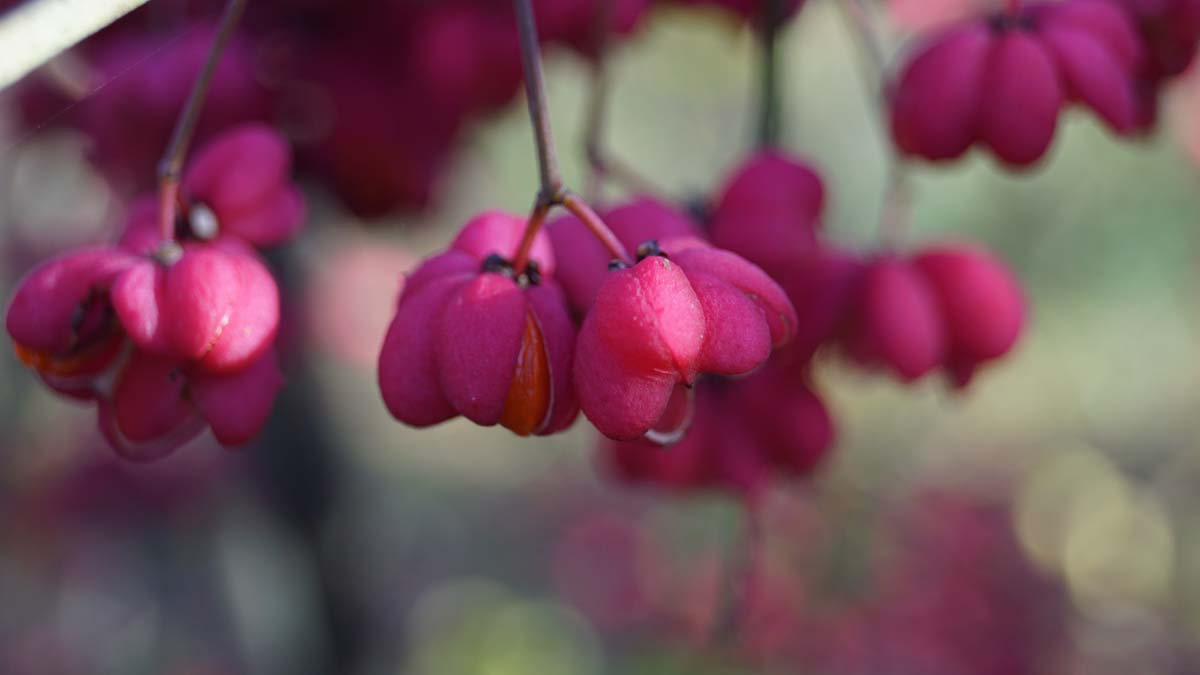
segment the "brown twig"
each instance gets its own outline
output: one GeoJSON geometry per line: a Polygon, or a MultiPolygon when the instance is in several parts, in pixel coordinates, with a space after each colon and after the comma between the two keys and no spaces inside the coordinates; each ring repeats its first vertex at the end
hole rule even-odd
{"type": "Polygon", "coordinates": [[[610,253],[614,259],[618,260],[627,265],[633,264],[633,260],[623,245],[590,206],[575,194],[568,192],[564,195],[562,206],[581,221],[610,253]]]}
{"type": "Polygon", "coordinates": [[[623,262],[630,263],[631,259],[615,236],[592,209],[581,199],[565,188],[558,168],[550,120],[539,43],[531,0],[514,0],[525,78],[525,86],[538,159],[540,186],[522,240],[513,256],[513,269],[518,274],[524,272],[534,242],[551,208],[562,205],[578,217],[614,256],[623,262]]]}
{"type": "Polygon", "coordinates": [[[529,113],[533,129],[537,152],[540,182],[539,198],[543,203],[552,204],[556,202],[563,185],[557,162],[550,119],[537,30],[531,0],[514,0],[516,13],[529,113]]]}
{"type": "Polygon", "coordinates": [[[246,0],[228,0],[210,50],[178,119],[171,138],[158,167],[158,174],[160,197],[160,225],[164,240],[173,240],[175,219],[179,200],[179,183],[183,165],[217,65],[245,9],[246,0]]]}

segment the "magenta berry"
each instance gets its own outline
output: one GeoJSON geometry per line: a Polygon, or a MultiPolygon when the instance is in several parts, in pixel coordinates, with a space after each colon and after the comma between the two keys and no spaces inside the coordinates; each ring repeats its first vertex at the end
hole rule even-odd
{"type": "Polygon", "coordinates": [[[120,249],[109,247],[84,248],[47,261],[31,272],[19,284],[7,310],[6,325],[20,359],[37,372],[48,385],[62,393],[85,398],[92,398],[94,382],[113,366],[120,354],[125,340],[124,333],[111,305],[110,294],[114,281],[136,264],[137,259],[120,249]]]}
{"type": "Polygon", "coordinates": [[[696,387],[693,420],[682,439],[665,450],[649,439],[628,442],[610,441],[601,444],[601,459],[614,477],[630,484],[650,484],[664,489],[683,491],[718,489],[751,496],[779,476],[802,477],[811,474],[825,456],[834,436],[832,421],[822,402],[808,386],[805,377],[772,363],[745,379],[726,380],[720,378],[704,380],[696,387]]]}
{"type": "MultiPolygon", "coordinates": [[[[780,347],[790,341],[795,334],[798,320],[795,310],[783,289],[770,277],[758,267],[734,253],[710,246],[696,240],[677,239],[664,241],[662,246],[693,280],[693,285],[706,276],[727,285],[747,298],[761,311],[761,315],[746,315],[747,321],[753,317],[765,322],[768,329],[771,347],[780,347]]],[[[721,307],[705,314],[711,332],[725,329],[712,324],[728,321],[721,307]]],[[[706,349],[719,347],[706,345],[706,349]]]]}
{"type": "Polygon", "coordinates": [[[1123,7],[1133,18],[1137,33],[1133,38],[1139,46],[1144,45],[1145,55],[1136,71],[1135,84],[1138,103],[1136,121],[1139,129],[1148,130],[1157,122],[1159,92],[1168,80],[1184,73],[1193,63],[1200,40],[1200,0],[1109,0],[1114,4],[1123,7]]]}
{"type": "Polygon", "coordinates": [[[823,345],[844,332],[860,292],[866,263],[854,254],[827,246],[822,246],[811,254],[796,261],[780,278],[780,282],[796,310],[798,320],[796,337],[784,350],[784,355],[791,364],[806,364],[823,345]]]}
{"type": "Polygon", "coordinates": [[[764,461],[777,471],[785,475],[801,477],[811,474],[826,456],[836,433],[833,421],[824,403],[811,387],[806,374],[779,367],[768,367],[732,385],[735,403],[764,461]]]}
{"type": "Polygon", "coordinates": [[[100,428],[116,451],[129,459],[148,460],[164,456],[209,427],[223,445],[244,445],[261,431],[282,381],[273,350],[280,319],[279,292],[274,279],[253,247],[281,243],[296,233],[305,215],[305,202],[290,181],[290,151],[277,133],[256,124],[235,129],[215,139],[184,172],[173,238],[165,238],[157,198],[143,197],[131,204],[125,229],[118,246],[84,249],[45,263],[21,282],[9,308],[7,324],[20,356],[56,391],[98,403],[100,428]]]}
{"type": "Polygon", "coordinates": [[[275,397],[283,382],[273,351],[266,352],[256,361],[240,371],[230,374],[214,375],[192,365],[172,359],[136,351],[117,374],[110,402],[103,399],[100,406],[100,427],[115,450],[125,458],[140,461],[157,459],[171,452],[209,426],[220,443],[230,447],[247,443],[259,434],[269,415],[275,397]]]}
{"type": "Polygon", "coordinates": [[[994,38],[985,73],[985,82],[979,104],[978,137],[1001,160],[1012,165],[1023,166],[1035,162],[1047,151],[1052,141],[1065,95],[1056,73],[1052,56],[1039,40],[1020,31],[1012,31],[994,38]]]}
{"type": "Polygon", "coordinates": [[[576,330],[569,317],[564,295],[550,276],[541,273],[555,268],[548,238],[540,233],[534,244],[530,267],[518,277],[504,256],[511,255],[520,239],[525,220],[498,212],[488,212],[467,223],[448,252],[428,260],[410,277],[379,356],[379,385],[389,411],[399,420],[415,426],[431,426],[461,414],[482,426],[500,424],[521,435],[554,433],[570,425],[578,411],[570,381],[576,330]]]}
{"type": "Polygon", "coordinates": [[[906,65],[892,104],[892,133],[896,144],[902,151],[932,160],[952,159],[964,153],[976,139],[978,102],[983,92],[986,63],[991,45],[991,36],[987,27],[971,25],[955,29],[932,39],[906,65]]]}
{"type": "Polygon", "coordinates": [[[705,316],[700,302],[681,267],[662,256],[652,254],[631,268],[612,271],[598,292],[597,297],[580,330],[575,367],[575,379],[581,407],[593,424],[605,435],[619,440],[634,440],[646,434],[662,417],[676,384],[692,385],[699,372],[699,361],[704,345],[705,316]]]}
{"type": "Polygon", "coordinates": [[[291,151],[285,140],[275,131],[265,125],[249,124],[226,131],[199,151],[184,176],[182,191],[190,203],[211,209],[219,233],[236,237],[258,247],[277,245],[295,236],[306,217],[306,206],[302,195],[291,182],[291,151]]]}
{"type": "Polygon", "coordinates": [[[582,409],[603,434],[619,440],[634,440],[649,431],[662,415],[675,384],[691,385],[700,372],[728,375],[744,374],[764,363],[773,348],[784,344],[794,335],[797,317],[783,290],[757,267],[732,253],[711,247],[698,240],[685,237],[664,241],[660,254],[651,253],[630,269],[611,271],[581,329],[576,368],[576,381],[582,409]],[[636,390],[637,396],[621,393],[636,390]]]}
{"type": "Polygon", "coordinates": [[[244,368],[261,356],[273,343],[279,324],[279,303],[278,290],[270,273],[250,248],[233,240],[222,240],[212,243],[193,242],[183,245],[177,259],[165,264],[149,259],[140,260],[113,283],[112,303],[130,338],[139,349],[168,358],[198,362],[200,366],[213,372],[232,372],[244,368]]]}
{"type": "Polygon", "coordinates": [[[1091,108],[1117,133],[1127,133],[1134,129],[1136,121],[1135,89],[1129,80],[1142,61],[1143,50],[1129,22],[1118,9],[1105,0],[1074,0],[1066,3],[1038,7],[1035,16],[1044,42],[1055,57],[1065,92],[1069,97],[1091,108]]]}
{"type": "Polygon", "coordinates": [[[865,272],[855,318],[847,338],[849,354],[857,361],[868,366],[879,366],[889,369],[904,381],[913,381],[930,372],[943,362],[946,350],[943,320],[929,283],[910,262],[893,256],[884,256],[871,262],[865,272]]]}
{"type": "Polygon", "coordinates": [[[18,288],[8,312],[8,328],[22,360],[35,369],[52,388],[69,395],[98,402],[101,430],[118,453],[130,459],[149,460],[164,456],[210,426],[222,445],[239,445],[248,442],[262,429],[281,381],[272,347],[278,324],[278,293],[273,279],[250,248],[231,238],[212,243],[189,242],[171,259],[142,257],[120,248],[87,249],[50,261],[30,274],[18,288]]]}
{"type": "MultiPolygon", "coordinates": [[[[297,235],[307,215],[306,202],[290,178],[291,158],[287,144],[276,132],[262,125],[252,124],[238,127],[217,137],[208,145],[200,149],[195,160],[186,169],[182,180],[175,235],[184,242],[193,241],[236,240],[260,249],[285,243],[297,235]]],[[[145,196],[131,203],[127,224],[121,240],[122,246],[143,254],[154,254],[162,243],[158,197],[145,196]]]]}
{"type": "Polygon", "coordinates": [[[980,247],[963,244],[933,246],[910,257],[887,255],[869,261],[853,293],[842,335],[851,358],[866,366],[884,366],[905,381],[913,381],[942,366],[957,386],[967,385],[978,366],[1007,354],[1018,339],[1025,321],[1025,301],[1017,280],[998,258],[980,247]]]}
{"type": "Polygon", "coordinates": [[[676,208],[650,197],[641,196],[635,198],[605,212],[604,217],[606,223],[617,237],[628,247],[635,249],[640,243],[652,240],[664,240],[677,237],[701,237],[701,231],[698,225],[689,217],[676,208]]]}
{"type": "Polygon", "coordinates": [[[1093,109],[1115,133],[1128,133],[1135,127],[1136,107],[1133,78],[1141,56],[1129,18],[1104,0],[1069,0],[1063,3],[1030,5],[1021,10],[954,27],[930,39],[904,67],[892,104],[892,134],[901,151],[936,161],[957,158],[976,142],[986,146],[1003,162],[1014,167],[1026,167],[1043,157],[1052,143],[1060,110],[1067,101],[1076,100],[1093,109]]]}
{"type": "Polygon", "coordinates": [[[1016,342],[1024,325],[1025,311],[1023,294],[1014,276],[999,260],[983,249],[965,245],[936,247],[922,251],[913,262],[929,282],[940,308],[948,338],[947,367],[957,383],[965,385],[978,365],[1006,354],[1016,342]]]}
{"type": "Polygon", "coordinates": [[[821,228],[820,219],[824,207],[825,191],[819,175],[807,165],[782,153],[773,150],[756,153],[736,168],[722,189],[712,213],[709,233],[713,244],[742,256],[777,278],[816,247],[816,234],[821,228]]]}
{"type": "Polygon", "coordinates": [[[431,104],[450,115],[465,110],[485,110],[502,106],[512,98],[519,88],[521,75],[520,54],[511,36],[514,29],[510,19],[479,11],[476,7],[447,5],[432,7],[421,19],[415,32],[412,50],[416,56],[408,63],[412,78],[430,91],[431,104]]]}

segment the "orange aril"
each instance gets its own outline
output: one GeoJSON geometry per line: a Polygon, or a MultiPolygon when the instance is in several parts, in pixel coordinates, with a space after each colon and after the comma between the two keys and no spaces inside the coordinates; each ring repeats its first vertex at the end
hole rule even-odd
{"type": "Polygon", "coordinates": [[[521,436],[527,436],[540,430],[546,422],[551,402],[550,368],[543,336],[535,318],[528,312],[513,379],[506,397],[499,423],[521,436]]]}

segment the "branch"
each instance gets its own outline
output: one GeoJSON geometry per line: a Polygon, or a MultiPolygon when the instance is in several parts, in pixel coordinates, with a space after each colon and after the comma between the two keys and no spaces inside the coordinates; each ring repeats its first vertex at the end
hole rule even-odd
{"type": "Polygon", "coordinates": [[[868,9],[861,0],[842,0],[840,4],[847,19],[854,30],[862,49],[867,55],[871,72],[867,79],[877,81],[882,85],[879,90],[871,92],[872,97],[882,94],[886,98],[890,98],[892,84],[887,79],[887,59],[884,39],[868,9]]]}
{"type": "Polygon", "coordinates": [[[521,241],[513,258],[513,267],[516,274],[523,274],[534,242],[552,206],[563,206],[577,216],[615,257],[626,263],[632,262],[627,253],[616,238],[593,210],[565,188],[558,169],[551,127],[539,44],[531,0],[514,0],[521,49],[529,111],[536,143],[540,178],[540,187],[521,241]]]}
{"type": "Polygon", "coordinates": [[[217,33],[214,38],[205,62],[195,81],[178,119],[167,148],[159,164],[158,173],[160,192],[160,224],[164,240],[172,240],[182,167],[218,63],[245,9],[246,0],[228,0],[217,33]]]}
{"type": "Polygon", "coordinates": [[[766,0],[763,4],[762,22],[760,39],[762,54],[760,92],[760,104],[758,128],[758,144],[764,147],[773,147],[779,143],[782,131],[783,102],[780,86],[778,33],[781,27],[783,10],[782,0],[766,0]]]}
{"type": "Polygon", "coordinates": [[[514,0],[519,34],[529,112],[536,142],[539,166],[540,186],[539,198],[548,203],[555,203],[563,186],[558,167],[549,115],[545,84],[536,25],[531,0],[514,0]]]}
{"type": "Polygon", "coordinates": [[[584,151],[589,171],[585,193],[589,201],[596,203],[600,200],[606,181],[611,181],[636,194],[654,196],[664,194],[662,188],[628,164],[606,150],[604,140],[607,118],[611,80],[608,67],[611,42],[611,26],[614,0],[601,0],[597,4],[595,31],[596,55],[591,67],[589,92],[585,115],[584,151]]]}
{"type": "Polygon", "coordinates": [[[31,0],[0,17],[0,89],[10,86],[35,69],[85,38],[107,26],[131,11],[145,4],[149,0],[31,0]]]}

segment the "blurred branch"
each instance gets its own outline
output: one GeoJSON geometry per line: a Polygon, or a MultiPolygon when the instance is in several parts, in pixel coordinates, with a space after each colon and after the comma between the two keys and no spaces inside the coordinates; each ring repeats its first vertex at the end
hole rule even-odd
{"type": "Polygon", "coordinates": [[[529,114],[533,128],[537,149],[540,185],[539,200],[547,204],[556,203],[563,188],[563,183],[558,166],[549,114],[545,83],[537,31],[531,0],[514,0],[518,27],[529,114]]]}
{"type": "Polygon", "coordinates": [[[614,0],[605,0],[597,4],[595,31],[596,54],[592,67],[585,122],[584,150],[589,172],[585,194],[588,200],[596,204],[602,195],[604,183],[610,179],[626,189],[638,194],[651,195],[662,195],[661,189],[631,166],[606,151],[603,138],[606,126],[610,87],[608,61],[611,39],[614,0]]]}
{"type": "Polygon", "coordinates": [[[606,66],[602,62],[605,56],[601,55],[600,60],[593,68],[585,131],[584,147],[587,163],[591,173],[588,179],[587,192],[588,199],[595,202],[599,199],[605,180],[611,180],[634,193],[646,195],[662,195],[662,189],[631,166],[606,151],[603,139],[607,109],[609,82],[606,66]]]}
{"type": "Polygon", "coordinates": [[[30,0],[0,17],[0,89],[10,86],[30,72],[80,41],[107,26],[131,11],[145,4],[149,0],[30,0]]]}
{"type": "Polygon", "coordinates": [[[890,83],[885,81],[887,61],[884,38],[869,10],[861,0],[842,0],[838,3],[855,32],[861,46],[869,60],[870,71],[866,76],[866,81],[879,83],[879,89],[870,91],[872,97],[882,95],[885,99],[890,98],[890,83]]]}
{"type": "Polygon", "coordinates": [[[862,0],[841,0],[840,5],[866,57],[862,71],[867,90],[868,102],[878,108],[877,114],[882,123],[882,135],[887,157],[884,192],[880,212],[879,237],[882,247],[892,248],[900,244],[910,227],[913,191],[906,162],[893,145],[887,131],[891,101],[895,84],[887,68],[885,41],[876,21],[862,0]]]}
{"type": "Polygon", "coordinates": [[[766,0],[763,13],[760,40],[762,50],[760,104],[758,132],[758,144],[763,147],[772,147],[778,145],[782,132],[783,103],[780,85],[778,35],[783,19],[783,0],[766,0]]]}
{"type": "Polygon", "coordinates": [[[621,261],[629,264],[633,262],[617,239],[594,211],[564,186],[558,166],[550,120],[540,48],[531,0],[514,0],[529,110],[537,150],[540,182],[540,187],[521,242],[513,258],[513,269],[518,276],[524,272],[537,234],[540,230],[550,209],[555,206],[564,206],[584,222],[592,233],[621,261]]]}

